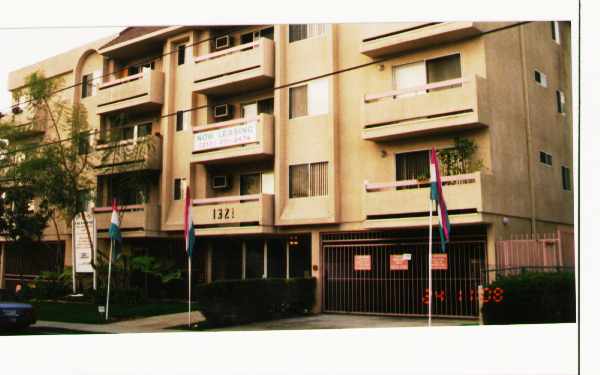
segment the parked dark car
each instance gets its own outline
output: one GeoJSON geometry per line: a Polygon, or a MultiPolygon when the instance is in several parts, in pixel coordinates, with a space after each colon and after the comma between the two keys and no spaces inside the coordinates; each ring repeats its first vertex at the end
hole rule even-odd
{"type": "Polygon", "coordinates": [[[25,328],[33,324],[37,321],[35,310],[31,304],[14,302],[0,302],[0,330],[21,329],[25,328]]]}

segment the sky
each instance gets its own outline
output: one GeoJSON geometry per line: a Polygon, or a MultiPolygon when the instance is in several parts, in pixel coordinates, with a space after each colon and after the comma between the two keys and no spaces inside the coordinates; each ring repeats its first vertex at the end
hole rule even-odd
{"type": "Polygon", "coordinates": [[[21,68],[93,41],[119,32],[122,27],[79,27],[75,28],[54,27],[50,28],[34,28],[0,29],[0,38],[2,50],[10,53],[3,53],[0,62],[0,112],[7,112],[7,107],[11,105],[11,97],[7,86],[8,76],[10,72],[21,68]]]}

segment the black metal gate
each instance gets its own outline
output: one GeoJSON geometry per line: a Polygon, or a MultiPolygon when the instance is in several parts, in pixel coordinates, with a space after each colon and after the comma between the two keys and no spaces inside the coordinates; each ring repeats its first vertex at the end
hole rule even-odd
{"type": "MultiPolygon", "coordinates": [[[[352,240],[347,243],[343,241],[323,241],[324,261],[324,312],[412,316],[427,316],[428,310],[428,243],[421,239],[409,241],[385,239],[379,240],[352,240]],[[404,254],[411,254],[407,265],[399,266],[397,260],[404,254]]],[[[482,272],[485,267],[486,241],[481,239],[471,240],[452,241],[447,248],[448,260],[447,270],[433,270],[432,314],[441,317],[477,317],[479,312],[478,285],[482,285],[482,272]]],[[[434,244],[434,253],[439,253],[439,245],[434,244]]]]}

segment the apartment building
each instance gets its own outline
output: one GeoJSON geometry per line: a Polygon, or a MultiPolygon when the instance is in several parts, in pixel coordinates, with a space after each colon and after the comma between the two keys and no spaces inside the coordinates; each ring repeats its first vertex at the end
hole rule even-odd
{"type": "MultiPolygon", "coordinates": [[[[452,230],[444,268],[434,270],[435,315],[472,316],[477,314],[476,290],[485,269],[495,267],[495,240],[512,234],[546,232],[573,226],[572,141],[570,24],[566,22],[434,22],[430,23],[129,27],[113,38],[100,40],[9,74],[10,90],[21,88],[28,73],[41,69],[48,77],[62,77],[66,84],[82,83],[60,94],[87,107],[90,125],[101,134],[114,135],[90,139],[95,152],[112,147],[132,148],[142,139],[151,145],[131,158],[99,160],[96,167],[97,197],[94,208],[99,250],[106,252],[112,198],[117,198],[122,212],[121,227],[126,253],[170,257],[184,264],[183,227],[184,194],[187,186],[191,188],[197,241],[193,263],[194,282],[267,277],[317,277],[316,311],[411,315],[426,314],[429,203],[428,170],[429,150],[434,147],[444,154],[443,183],[452,230]]],[[[61,240],[48,233],[47,241],[64,241],[64,265],[71,265],[70,235],[65,224],[61,240]]],[[[439,239],[434,229],[434,253],[440,253],[439,239]]]]}

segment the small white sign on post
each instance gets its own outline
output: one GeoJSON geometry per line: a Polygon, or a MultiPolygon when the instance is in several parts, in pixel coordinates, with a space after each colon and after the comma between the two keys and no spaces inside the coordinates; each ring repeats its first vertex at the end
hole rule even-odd
{"type": "Polygon", "coordinates": [[[73,236],[73,244],[75,256],[75,260],[74,264],[76,273],[93,273],[94,271],[92,267],[92,245],[94,250],[96,247],[97,240],[96,229],[96,224],[94,216],[86,213],[85,215],[91,239],[91,245],[84,221],[80,214],[74,219],[72,224],[73,236]]]}

